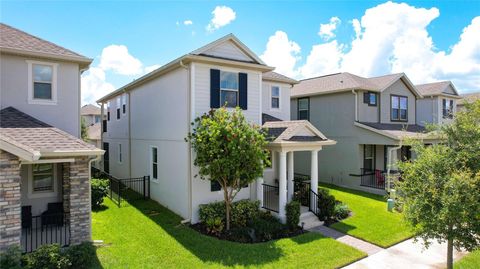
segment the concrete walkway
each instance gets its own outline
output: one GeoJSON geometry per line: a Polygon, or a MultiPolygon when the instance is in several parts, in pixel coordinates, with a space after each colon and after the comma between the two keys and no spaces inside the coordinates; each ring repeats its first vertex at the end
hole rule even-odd
{"type": "Polygon", "coordinates": [[[367,242],[348,235],[342,233],[328,227],[321,225],[308,229],[308,230],[312,232],[317,232],[322,234],[325,236],[333,238],[340,242],[353,247],[362,251],[368,254],[369,256],[384,250],[383,248],[377,246],[367,242]]]}
{"type": "MultiPolygon", "coordinates": [[[[393,269],[405,269],[442,268],[446,268],[446,263],[447,243],[442,244],[434,243],[426,250],[423,247],[421,241],[414,243],[412,238],[408,240],[381,251],[343,268],[347,269],[361,269],[370,268],[393,269]]],[[[458,252],[454,251],[454,260],[457,260],[466,254],[466,252],[458,252]]]]}

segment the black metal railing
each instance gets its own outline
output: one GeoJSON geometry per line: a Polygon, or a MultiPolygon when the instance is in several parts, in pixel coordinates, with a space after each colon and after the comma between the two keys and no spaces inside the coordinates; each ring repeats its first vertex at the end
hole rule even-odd
{"type": "Polygon", "coordinates": [[[309,199],[310,203],[309,204],[309,211],[310,211],[317,216],[319,216],[320,210],[318,206],[319,196],[316,191],[310,190],[309,195],[309,199]]]}
{"type": "Polygon", "coordinates": [[[277,212],[278,214],[279,191],[279,187],[266,184],[262,184],[263,190],[263,201],[262,208],[272,211],[277,212]]]}
{"type": "Polygon", "coordinates": [[[294,200],[295,200],[300,202],[302,206],[309,206],[309,192],[311,188],[310,186],[311,186],[309,181],[300,181],[294,180],[294,200]]]}
{"type": "Polygon", "coordinates": [[[32,252],[42,245],[58,243],[61,247],[70,245],[70,232],[69,213],[60,213],[56,214],[42,215],[37,216],[23,217],[21,223],[22,227],[21,240],[22,252],[27,253],[32,252]]]}
{"type": "Polygon", "coordinates": [[[376,170],[361,168],[361,186],[363,186],[378,189],[385,189],[386,179],[385,172],[381,170],[375,169],[376,170]]]}

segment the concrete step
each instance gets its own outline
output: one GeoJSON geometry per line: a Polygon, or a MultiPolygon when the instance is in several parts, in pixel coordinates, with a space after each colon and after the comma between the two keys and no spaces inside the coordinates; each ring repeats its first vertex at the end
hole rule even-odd
{"type": "Polygon", "coordinates": [[[317,226],[323,225],[323,222],[319,220],[317,216],[311,212],[309,211],[310,212],[305,212],[301,214],[299,224],[301,227],[303,221],[304,224],[304,229],[310,229],[317,226]]]}

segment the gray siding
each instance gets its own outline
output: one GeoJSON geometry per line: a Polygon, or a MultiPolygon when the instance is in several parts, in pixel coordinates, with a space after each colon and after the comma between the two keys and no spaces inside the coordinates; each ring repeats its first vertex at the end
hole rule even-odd
{"type": "Polygon", "coordinates": [[[291,85],[283,83],[272,82],[268,81],[264,81],[262,84],[262,113],[265,113],[283,120],[290,120],[290,93],[291,85]],[[271,108],[271,89],[274,85],[280,88],[280,108],[271,108]]]}
{"type": "Polygon", "coordinates": [[[379,99],[380,94],[377,94],[377,105],[375,106],[370,106],[367,104],[363,102],[363,94],[367,91],[357,91],[358,95],[358,120],[361,122],[379,122],[379,110],[380,104],[379,106],[380,100],[379,99]]]}
{"type": "Polygon", "coordinates": [[[417,112],[416,110],[417,118],[417,123],[424,126],[428,123],[438,123],[439,116],[438,113],[438,97],[424,97],[426,98],[418,99],[417,102],[417,112]]]}
{"type": "Polygon", "coordinates": [[[381,123],[393,123],[406,124],[404,123],[412,124],[416,124],[416,112],[415,108],[416,104],[416,96],[410,91],[406,85],[402,80],[398,80],[393,84],[382,92],[380,100],[381,110],[381,123]],[[397,95],[404,96],[408,97],[408,122],[399,122],[391,121],[391,95],[397,95]]]}

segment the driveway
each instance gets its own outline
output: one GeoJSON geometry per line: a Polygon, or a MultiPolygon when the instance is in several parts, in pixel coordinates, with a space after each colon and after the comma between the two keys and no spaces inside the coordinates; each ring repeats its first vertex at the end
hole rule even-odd
{"type": "MultiPolygon", "coordinates": [[[[396,269],[401,269],[440,268],[446,268],[446,263],[447,243],[439,244],[434,242],[429,248],[425,250],[421,242],[414,243],[412,238],[403,242],[386,249],[380,251],[348,266],[344,267],[346,269],[363,269],[367,268],[396,269]]],[[[457,260],[467,253],[454,251],[454,260],[457,260]]]]}

